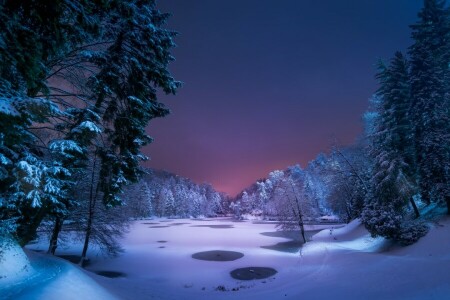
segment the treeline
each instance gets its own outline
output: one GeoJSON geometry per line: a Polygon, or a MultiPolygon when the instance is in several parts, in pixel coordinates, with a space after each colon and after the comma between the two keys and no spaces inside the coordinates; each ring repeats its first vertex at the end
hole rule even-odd
{"type": "MultiPolygon", "coordinates": [[[[317,171],[313,172],[321,184],[314,188],[324,199],[325,206],[346,220],[359,217],[373,236],[382,236],[409,245],[427,233],[427,229],[420,211],[420,206],[434,203],[438,206],[445,206],[450,214],[450,11],[444,0],[425,0],[417,23],[411,26],[413,43],[405,55],[397,51],[389,63],[379,62],[377,76],[379,87],[370,102],[369,110],[364,116],[365,132],[355,145],[344,148],[334,147],[330,154],[320,156],[311,163],[317,171]]],[[[277,210],[286,210],[289,214],[284,217],[282,212],[277,213],[289,224],[302,227],[304,217],[316,215],[321,205],[314,205],[314,195],[309,190],[311,186],[298,167],[294,167],[285,172],[272,172],[269,178],[258,183],[259,191],[252,194],[256,203],[263,203],[263,199],[272,199],[272,203],[288,201],[277,210]],[[276,194],[284,194],[284,200],[277,200],[276,194]],[[269,197],[264,193],[268,185],[269,197]]],[[[238,200],[242,205],[249,193],[244,193],[238,200]]],[[[268,203],[257,208],[267,209],[268,203]]]]}
{"type": "Polygon", "coordinates": [[[225,214],[229,205],[228,195],[217,192],[210,184],[197,184],[188,179],[163,171],[147,170],[147,173],[139,183],[129,187],[126,193],[126,205],[129,212],[129,216],[133,218],[166,217],[188,218],[209,217],[214,217],[225,214]]]}
{"type": "Polygon", "coordinates": [[[364,205],[367,180],[369,180],[369,163],[361,145],[354,145],[350,147],[342,148],[335,146],[329,154],[320,154],[303,169],[298,165],[292,166],[284,170],[276,170],[270,173],[268,178],[259,180],[253,185],[242,192],[232,201],[230,207],[237,218],[259,217],[264,219],[280,221],[280,228],[287,230],[299,229],[303,232],[305,223],[316,223],[320,217],[326,217],[328,221],[341,221],[348,222],[360,216],[364,205]]]}
{"type": "Polygon", "coordinates": [[[54,253],[62,224],[75,213],[79,214],[77,221],[83,233],[84,245],[82,257],[83,262],[91,238],[104,239],[97,224],[107,227],[122,203],[121,195],[125,186],[138,181],[142,172],[138,163],[147,159],[140,149],[152,141],[145,131],[150,119],[166,116],[170,112],[157,98],[159,92],[174,94],[180,85],[168,72],[168,65],[174,59],[170,52],[175,45],[172,38],[177,34],[164,26],[169,14],[161,13],[152,0],[96,1],[57,0],[52,1],[0,1],[0,237],[14,236],[22,246],[36,237],[36,229],[45,221],[52,224],[52,234],[49,252],[54,253]],[[104,221],[94,222],[99,210],[103,211],[104,221]]]}

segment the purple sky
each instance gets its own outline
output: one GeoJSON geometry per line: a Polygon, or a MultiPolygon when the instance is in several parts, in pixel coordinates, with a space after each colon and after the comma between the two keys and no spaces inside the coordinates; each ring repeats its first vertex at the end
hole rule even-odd
{"type": "Polygon", "coordinates": [[[181,33],[175,40],[178,46],[173,52],[177,60],[170,67],[174,76],[185,83],[176,96],[162,97],[162,101],[171,108],[172,114],[165,118],[151,121],[148,131],[156,140],[143,151],[152,158],[146,166],[170,171],[198,182],[209,182],[218,190],[233,195],[274,169],[282,169],[299,162],[303,167],[320,152],[328,149],[334,136],[343,144],[351,143],[362,130],[361,116],[367,107],[367,100],[376,89],[374,65],[379,58],[388,59],[398,50],[404,51],[411,43],[409,25],[415,22],[417,14],[422,5],[422,0],[282,0],[233,0],[226,1],[204,0],[160,0],[158,6],[162,11],[173,13],[167,26],[181,33]]]}

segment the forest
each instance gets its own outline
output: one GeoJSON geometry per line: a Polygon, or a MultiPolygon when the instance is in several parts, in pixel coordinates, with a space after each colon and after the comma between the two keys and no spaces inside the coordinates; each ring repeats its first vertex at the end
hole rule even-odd
{"type": "Polygon", "coordinates": [[[159,100],[162,94],[175,94],[182,85],[169,71],[177,32],[167,28],[168,13],[160,12],[154,0],[92,1],[61,0],[49,1],[0,1],[0,261],[6,248],[17,245],[24,247],[42,234],[46,237],[49,254],[55,254],[60,244],[75,239],[83,244],[78,264],[84,267],[92,244],[108,255],[119,255],[122,251],[120,241],[128,231],[132,221],[156,217],[196,219],[231,216],[236,220],[262,220],[279,222],[278,230],[300,230],[304,244],[309,241],[305,234],[305,226],[327,218],[347,224],[359,218],[372,237],[381,237],[404,246],[414,244],[429,232],[428,222],[438,214],[450,213],[450,11],[445,0],[425,0],[416,23],[410,25],[412,43],[406,52],[394,52],[391,59],[377,62],[376,78],[378,85],[362,118],[364,126],[363,133],[350,145],[341,145],[337,140],[305,166],[294,165],[282,170],[274,170],[234,197],[218,192],[209,183],[199,184],[170,172],[143,168],[142,163],[148,159],[141,149],[152,142],[150,120],[167,116],[171,110],[159,100]]]}

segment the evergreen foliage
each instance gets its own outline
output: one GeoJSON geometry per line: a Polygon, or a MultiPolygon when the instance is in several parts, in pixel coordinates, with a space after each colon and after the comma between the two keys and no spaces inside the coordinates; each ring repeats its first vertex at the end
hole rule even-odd
{"type": "Polygon", "coordinates": [[[370,190],[362,216],[363,222],[374,237],[379,235],[408,244],[415,242],[428,231],[421,219],[413,220],[412,209],[417,219],[419,214],[415,199],[419,199],[428,204],[445,200],[450,215],[450,142],[450,92],[449,88],[450,44],[450,11],[445,1],[435,0],[424,0],[424,7],[419,14],[419,21],[411,26],[414,44],[409,48],[409,59],[400,53],[396,53],[389,66],[380,65],[378,76],[380,87],[377,93],[377,100],[370,127],[370,153],[374,161],[374,167],[370,190]]]}
{"type": "Polygon", "coordinates": [[[445,200],[450,214],[450,145],[449,141],[450,133],[450,72],[449,68],[450,60],[450,11],[443,0],[425,0],[423,9],[419,14],[419,21],[411,26],[414,44],[409,49],[411,64],[411,74],[410,79],[412,100],[411,111],[411,116],[414,120],[414,135],[415,155],[418,166],[418,177],[422,199],[427,202],[445,200]]]}
{"type": "MultiPolygon", "coordinates": [[[[413,139],[413,123],[409,115],[409,110],[411,98],[409,82],[409,71],[408,60],[398,51],[388,67],[380,63],[377,77],[381,83],[377,95],[379,100],[372,134],[368,137],[370,141],[369,150],[374,160],[374,167],[370,182],[370,189],[362,215],[363,222],[373,235],[380,235],[407,243],[415,242],[411,240],[404,241],[406,231],[411,231],[415,228],[423,228],[418,225],[405,227],[404,223],[413,223],[406,207],[410,203],[415,212],[415,217],[419,217],[419,212],[413,197],[417,192],[415,173],[416,167],[414,157],[414,145],[408,142],[413,139]]],[[[409,239],[413,237],[420,238],[419,233],[406,237],[409,239]]],[[[420,231],[426,233],[425,229],[420,231]]]]}
{"type": "Polygon", "coordinates": [[[14,222],[17,226],[8,226],[24,245],[33,238],[37,228],[45,217],[55,220],[55,244],[62,223],[76,206],[92,203],[93,199],[101,198],[106,207],[120,205],[123,186],[137,181],[142,173],[138,163],[147,159],[141,152],[141,148],[152,141],[144,130],[151,119],[166,116],[170,112],[157,98],[158,91],[174,94],[180,85],[169,73],[168,64],[174,60],[170,52],[175,45],[173,39],[176,33],[164,27],[169,14],[160,13],[153,0],[101,1],[8,1],[0,1],[0,129],[0,218],[3,224],[14,222]],[[82,180],[94,170],[91,193],[81,194],[84,198],[73,199],[72,195],[78,180],[82,180]]]}

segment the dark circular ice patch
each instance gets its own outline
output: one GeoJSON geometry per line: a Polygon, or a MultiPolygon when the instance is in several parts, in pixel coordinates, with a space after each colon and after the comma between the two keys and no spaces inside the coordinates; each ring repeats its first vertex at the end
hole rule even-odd
{"type": "Polygon", "coordinates": [[[167,243],[167,241],[163,240],[159,240],[161,241],[157,241],[157,243],[167,243]]]}
{"type": "Polygon", "coordinates": [[[236,269],[230,272],[231,277],[238,280],[245,280],[264,279],[272,276],[276,274],[277,272],[275,269],[266,267],[245,267],[247,268],[242,268],[236,269]]]}
{"type": "Polygon", "coordinates": [[[147,228],[166,228],[171,226],[160,225],[162,226],[150,226],[147,228]]]}
{"type": "Polygon", "coordinates": [[[151,225],[157,225],[160,223],[156,222],[145,222],[140,224],[151,225]]]}
{"type": "Polygon", "coordinates": [[[192,258],[201,260],[212,261],[233,261],[241,258],[245,255],[243,253],[232,251],[217,250],[213,250],[211,251],[199,252],[192,255],[192,258]]]}
{"type": "Polygon", "coordinates": [[[232,225],[193,225],[189,227],[202,227],[216,229],[227,229],[234,228],[234,226],[232,225]]]}
{"type": "Polygon", "coordinates": [[[169,225],[174,226],[178,226],[188,224],[192,224],[190,223],[186,223],[180,222],[178,223],[172,223],[169,225]]]}
{"type": "Polygon", "coordinates": [[[93,271],[97,274],[101,276],[107,277],[109,278],[113,278],[126,277],[126,274],[121,272],[111,271],[93,271]]]}

